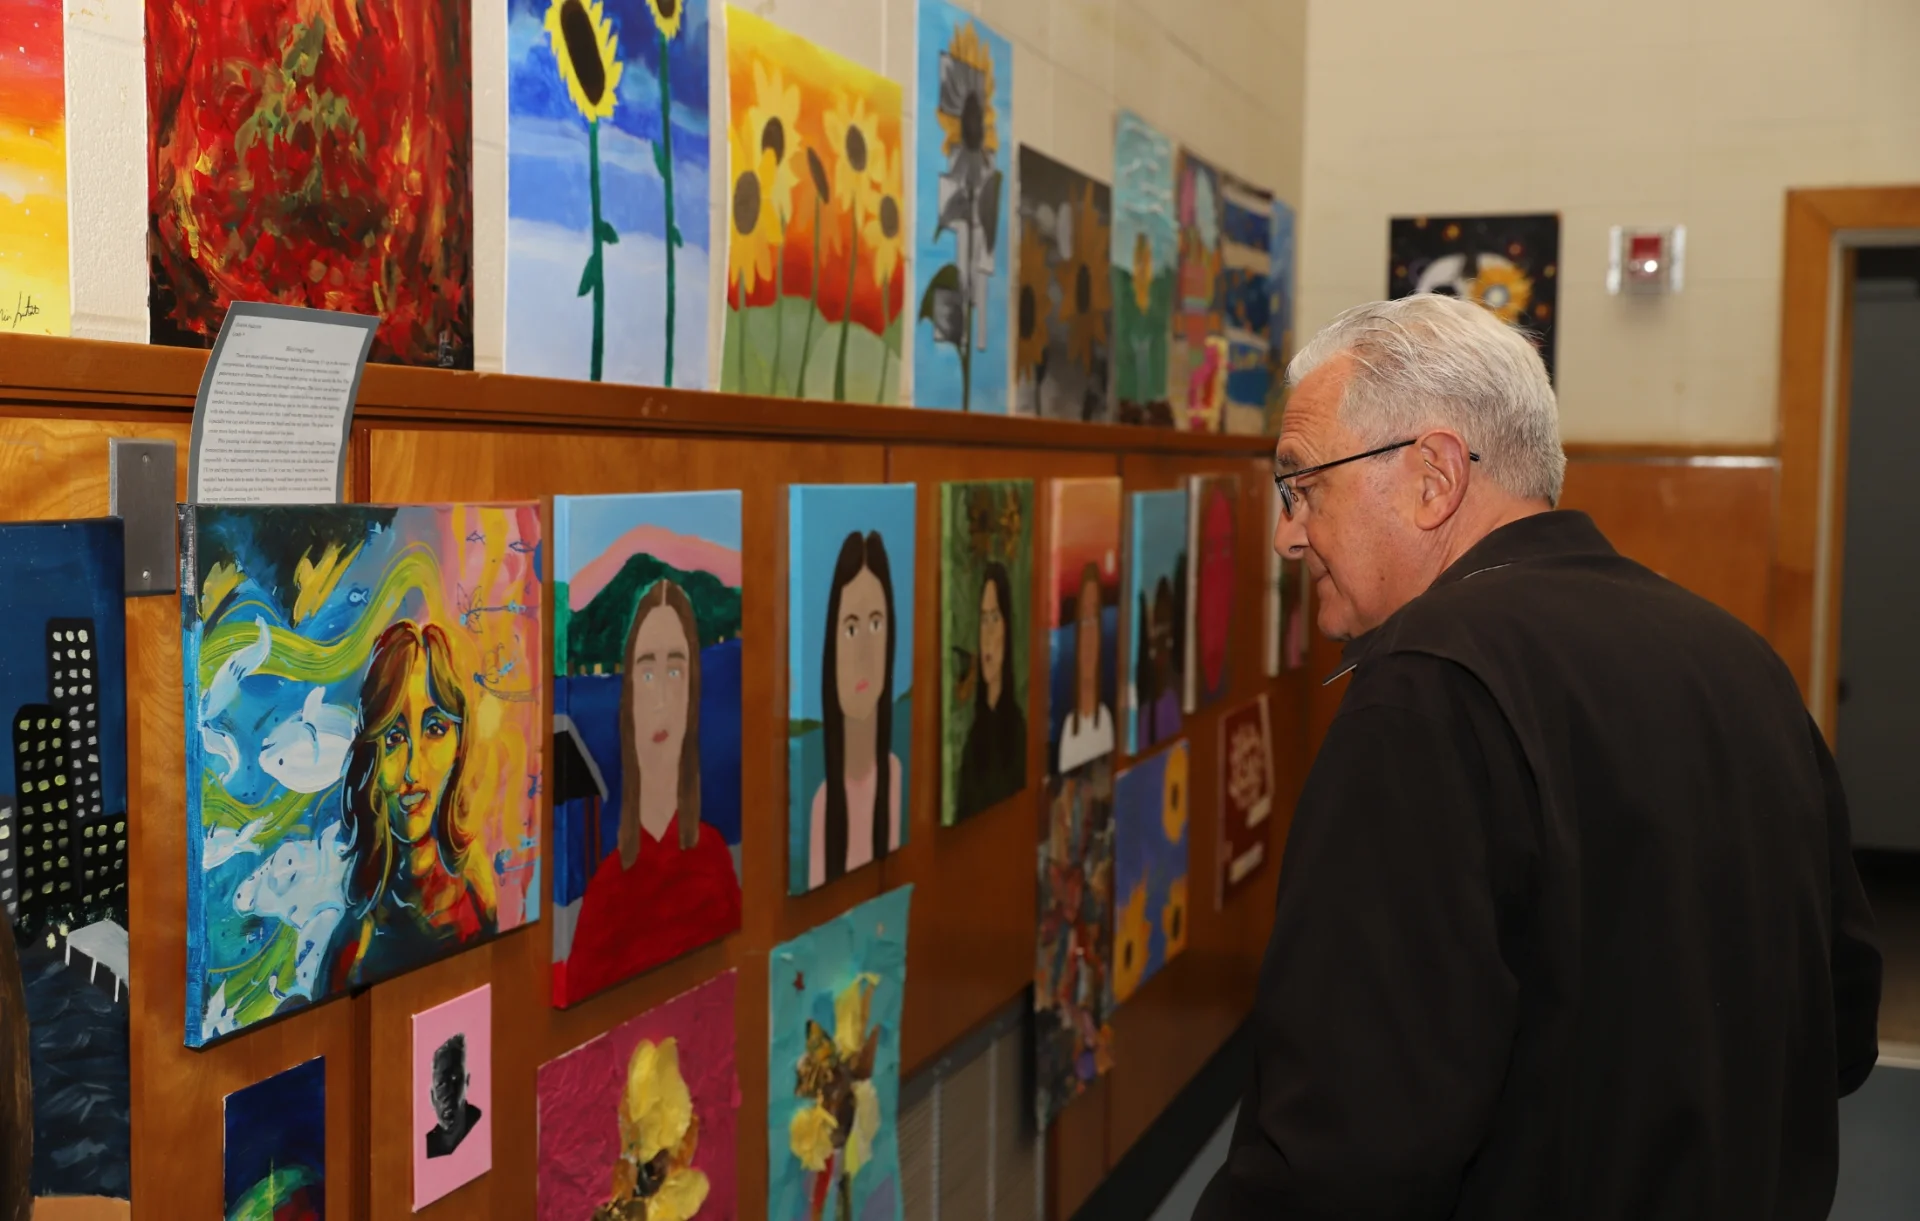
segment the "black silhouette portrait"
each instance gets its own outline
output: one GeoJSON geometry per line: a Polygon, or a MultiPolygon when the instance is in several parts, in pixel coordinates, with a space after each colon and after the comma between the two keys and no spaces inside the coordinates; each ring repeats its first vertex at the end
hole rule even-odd
{"type": "Polygon", "coordinates": [[[466,1100],[470,1077],[466,1065],[466,1043],[464,1034],[455,1034],[435,1049],[432,1061],[431,1100],[439,1124],[425,1135],[427,1158],[445,1157],[454,1153],[481,1118],[481,1110],[466,1100]]]}

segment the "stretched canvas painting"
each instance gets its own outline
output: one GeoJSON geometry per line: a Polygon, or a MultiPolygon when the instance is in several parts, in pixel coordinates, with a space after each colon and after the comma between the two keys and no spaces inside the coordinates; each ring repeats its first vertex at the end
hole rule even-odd
{"type": "Polygon", "coordinates": [[[0,899],[11,923],[24,997],[33,1103],[32,1191],[35,1197],[90,1197],[127,1201],[130,1194],[130,1079],[126,692],[122,522],[107,520],[0,524],[0,604],[14,645],[0,655],[0,711],[11,717],[10,746],[0,753],[0,899]]]}
{"type": "Polygon", "coordinates": [[[509,373],[702,389],[707,385],[709,233],[709,28],[707,0],[507,0],[508,187],[505,367],[509,373]]]}
{"type": "Polygon", "coordinates": [[[540,791],[543,783],[541,526],[537,505],[191,507],[182,509],[184,667],[186,677],[188,861],[186,1041],[193,1047],[422,964],[537,918],[540,791]]]}
{"type": "Polygon", "coordinates": [[[892,890],[776,948],[769,957],[770,1039],[768,1082],[768,1221],[899,1221],[903,1214],[898,1152],[898,1104],[901,1018],[911,886],[892,890]]]}
{"type": "Polygon", "coordinates": [[[1235,595],[1237,477],[1230,475],[1193,476],[1189,479],[1187,596],[1186,603],[1183,711],[1190,713],[1212,706],[1225,697],[1232,680],[1231,636],[1235,595]]]}
{"type": "Polygon", "coordinates": [[[1104,757],[1050,781],[1046,816],[1037,853],[1038,933],[1034,987],[1037,1121],[1041,1129],[1111,1067],[1113,905],[1112,771],[1104,757]]]}
{"type": "Polygon", "coordinates": [[[554,638],[553,1002],[564,1007],[740,929],[742,493],[740,491],[554,497],[554,638]]]}
{"type": "Polygon", "coordinates": [[[1430,291],[1480,303],[1509,325],[1521,329],[1539,350],[1551,378],[1554,372],[1559,214],[1532,215],[1393,218],[1390,225],[1389,299],[1430,291]]]}
{"type": "Polygon", "coordinates": [[[1189,743],[1184,740],[1120,773],[1114,782],[1114,898],[1113,997],[1115,1004],[1123,1003],[1185,948],[1189,919],[1188,892],[1189,743]]]}
{"type": "Polygon", "coordinates": [[[1227,355],[1223,250],[1225,241],[1224,188],[1222,175],[1211,165],[1186,148],[1178,150],[1176,165],[1177,268],[1174,283],[1172,346],[1169,353],[1167,394],[1179,425],[1193,431],[1220,432],[1229,370],[1220,358],[1227,355]]]}
{"type": "Polygon", "coordinates": [[[1110,252],[1114,320],[1113,377],[1116,418],[1119,423],[1171,426],[1175,423],[1167,391],[1180,236],[1175,209],[1174,145],[1170,139],[1134,114],[1122,110],[1116,122],[1112,234],[1110,252]]]}
{"type": "Polygon", "coordinates": [[[380,316],[371,360],[464,369],[473,368],[471,35],[468,0],[391,0],[377,4],[316,3],[312,0],[230,0],[213,16],[204,0],[146,0],[147,84],[150,145],[150,327],[153,342],[210,348],[233,300],[269,302],[380,316]]]}
{"type": "Polygon", "coordinates": [[[789,492],[789,893],[802,894],[879,859],[906,842],[905,802],[910,786],[915,559],[915,488],[913,484],[791,486],[789,492]]]}
{"type": "Polygon", "coordinates": [[[1029,481],[943,483],[942,487],[942,823],[947,826],[992,807],[1027,788],[1030,618],[1032,573],[1033,484],[1029,481]]]}
{"type": "Polygon", "coordinates": [[[1002,223],[1007,214],[1011,162],[1013,53],[1011,44],[993,28],[946,0],[919,0],[915,177],[918,206],[915,243],[914,402],[919,406],[1004,413],[1010,409],[1008,378],[1008,252],[1002,223]]]}
{"type": "Polygon", "coordinates": [[[899,400],[905,299],[910,290],[902,160],[903,96],[900,85],[740,8],[728,6],[726,62],[731,112],[727,203],[729,226],[722,389],[735,392],[888,404],[899,400]]]}
{"type": "Polygon", "coordinates": [[[1263,695],[1224,714],[1219,723],[1221,820],[1217,865],[1216,909],[1223,908],[1227,900],[1259,872],[1266,861],[1275,783],[1274,779],[1267,695],[1263,695]]]}
{"type": "Polygon", "coordinates": [[[1122,481],[1118,478],[1056,479],[1051,484],[1051,530],[1046,596],[1049,612],[1049,774],[1065,775],[1093,761],[1109,759],[1117,742],[1114,717],[1119,635],[1122,481]]]}
{"type": "Polygon", "coordinates": [[[1271,249],[1274,201],[1270,193],[1222,173],[1220,182],[1222,203],[1221,258],[1222,295],[1228,362],[1221,426],[1228,433],[1256,435],[1266,431],[1273,367],[1273,267],[1271,249]]]}
{"type": "Polygon", "coordinates": [[[0,331],[65,336],[70,330],[69,238],[68,234],[63,0],[11,0],[0,7],[0,331]]]}
{"type": "Polygon", "coordinates": [[[1015,411],[1021,415],[1099,422],[1109,420],[1110,331],[1113,309],[1109,270],[1111,195],[1108,187],[1022,144],[1019,149],[1019,226],[1014,308],[1015,411]]]}
{"type": "Polygon", "coordinates": [[[1268,329],[1268,338],[1272,369],[1268,391],[1268,432],[1278,434],[1285,393],[1285,369],[1294,352],[1294,246],[1295,212],[1287,203],[1276,198],[1273,202],[1269,237],[1270,283],[1271,296],[1268,329]]]}
{"type": "Polygon", "coordinates": [[[1131,670],[1127,698],[1127,751],[1133,754],[1143,753],[1180,733],[1185,688],[1187,575],[1188,497],[1187,491],[1135,492],[1130,499],[1131,554],[1128,569],[1126,632],[1131,670]]]}
{"type": "Polygon", "coordinates": [[[326,1079],[324,1058],[316,1058],[229,1094],[224,1101],[223,1197],[225,1221],[323,1221],[326,1216],[326,1079]]]}
{"type": "Polygon", "coordinates": [[[537,1221],[728,1221],[736,1217],[736,1120],[741,1098],[735,1068],[735,972],[729,971],[622,1024],[540,1067],[537,1077],[538,1132],[537,1221]]]}
{"type": "Polygon", "coordinates": [[[415,1212],[486,1173],[492,1167],[492,1103],[491,988],[486,985],[412,1017],[413,1137],[412,1141],[413,1207],[415,1212]]]}

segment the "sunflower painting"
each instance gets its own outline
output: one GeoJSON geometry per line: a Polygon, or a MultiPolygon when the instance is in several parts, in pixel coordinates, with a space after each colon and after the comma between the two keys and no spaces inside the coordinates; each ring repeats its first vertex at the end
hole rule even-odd
{"type": "MultiPolygon", "coordinates": [[[[1042,1129],[1110,1067],[1114,948],[1112,776],[1110,763],[1103,757],[1066,776],[1052,778],[1037,856],[1038,933],[1034,987],[1037,1122],[1042,1129]]],[[[1137,967],[1144,955],[1131,954],[1137,984],[1137,967]]],[[[1145,901],[1142,891],[1139,924],[1144,925],[1145,901]]]]}
{"type": "Polygon", "coordinates": [[[884,404],[898,403],[912,244],[906,229],[901,86],[742,9],[728,7],[726,55],[731,121],[724,207],[728,236],[721,388],[731,392],[884,404]]]}
{"type": "Polygon", "coordinates": [[[768,1216],[771,1221],[899,1221],[904,1207],[898,1152],[899,1041],[911,886],[888,892],[784,944],[769,954],[770,1039],[768,1070],[768,1216]]]}
{"type": "Polygon", "coordinates": [[[1504,216],[1395,218],[1390,225],[1389,299],[1428,291],[1473,300],[1494,312],[1502,321],[1523,331],[1539,350],[1551,378],[1554,372],[1559,230],[1558,214],[1504,216]]]}
{"type": "Polygon", "coordinates": [[[913,395],[916,405],[1004,413],[1011,409],[1008,385],[1008,242],[1002,228],[1008,205],[1012,122],[1012,46],[1003,36],[947,0],[921,0],[919,11],[915,182],[920,209],[915,238],[918,306],[915,319],[913,395]]]}
{"type": "Polygon", "coordinates": [[[1114,312],[1110,270],[1110,188],[1024,145],[1019,148],[1019,256],[1012,296],[1015,376],[1014,409],[1017,414],[1086,421],[1105,421],[1110,418],[1109,385],[1110,330],[1114,312]]]}
{"type": "MultiPolygon", "coordinates": [[[[1178,258],[1174,288],[1171,347],[1168,358],[1168,396],[1178,425],[1191,431],[1220,432],[1223,414],[1225,378],[1210,358],[1211,342],[1225,338],[1223,258],[1224,207],[1221,172],[1184,147],[1178,153],[1175,176],[1178,258]]],[[[1143,295],[1136,280],[1135,295],[1143,295]]]]}
{"type": "Polygon", "coordinates": [[[1112,969],[1114,1003],[1123,1003],[1185,948],[1188,936],[1188,848],[1191,798],[1188,743],[1184,740],[1120,773],[1114,782],[1113,881],[1116,908],[1112,969]]]}
{"type": "Polygon", "coordinates": [[[505,366],[508,373],[700,389],[708,385],[709,151],[708,21],[706,0],[508,0],[508,212],[505,366]]]}
{"type": "Polygon", "coordinates": [[[1113,386],[1117,422],[1171,426],[1175,423],[1168,392],[1171,342],[1181,239],[1175,204],[1174,146],[1170,139],[1130,112],[1121,111],[1116,123],[1111,254],[1113,313],[1113,386]]]}
{"type": "Polygon", "coordinates": [[[735,1133],[739,1099],[734,1060],[736,975],[730,970],[539,1067],[537,1078],[538,1132],[537,1221],[685,1221],[736,1216],[735,1133]]]}

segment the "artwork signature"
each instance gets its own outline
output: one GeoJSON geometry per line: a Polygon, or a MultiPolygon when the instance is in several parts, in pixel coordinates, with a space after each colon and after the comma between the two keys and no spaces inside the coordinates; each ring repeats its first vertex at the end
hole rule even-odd
{"type": "Polygon", "coordinates": [[[16,295],[16,303],[11,311],[0,305],[0,323],[8,324],[12,329],[16,329],[28,319],[39,315],[43,312],[40,306],[35,303],[30,293],[23,292],[16,295]]]}

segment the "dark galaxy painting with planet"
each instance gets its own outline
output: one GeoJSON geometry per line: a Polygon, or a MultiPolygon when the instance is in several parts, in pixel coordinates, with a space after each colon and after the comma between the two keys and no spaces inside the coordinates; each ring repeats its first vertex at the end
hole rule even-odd
{"type": "Polygon", "coordinates": [[[1558,214],[1394,218],[1390,223],[1389,299],[1430,292],[1478,301],[1506,322],[1527,334],[1541,353],[1550,379],[1555,376],[1555,332],[1560,219],[1558,214]]]}

